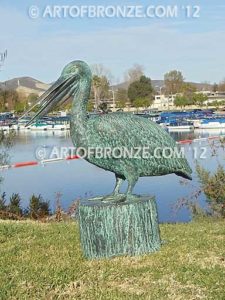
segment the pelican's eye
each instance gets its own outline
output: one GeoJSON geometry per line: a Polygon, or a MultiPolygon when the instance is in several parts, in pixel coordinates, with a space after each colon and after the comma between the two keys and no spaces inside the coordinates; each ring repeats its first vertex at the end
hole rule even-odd
{"type": "Polygon", "coordinates": [[[71,76],[76,75],[78,72],[78,68],[75,66],[71,67],[66,73],[66,75],[71,76]]]}
{"type": "Polygon", "coordinates": [[[74,65],[69,65],[71,66],[66,66],[63,71],[62,74],[63,77],[66,78],[77,75],[79,73],[79,69],[78,66],[74,65]]]}

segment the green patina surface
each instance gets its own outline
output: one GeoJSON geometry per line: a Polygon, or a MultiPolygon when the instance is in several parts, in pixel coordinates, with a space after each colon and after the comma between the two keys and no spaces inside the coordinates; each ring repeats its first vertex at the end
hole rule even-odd
{"type": "Polygon", "coordinates": [[[134,187],[139,178],[143,176],[159,176],[174,173],[185,178],[191,179],[191,169],[186,159],[172,154],[178,149],[176,143],[165,130],[150,120],[126,113],[117,113],[109,114],[90,119],[87,114],[87,106],[90,95],[92,79],[91,69],[84,61],[73,61],[65,67],[60,77],[56,82],[41,98],[40,110],[29,123],[33,122],[45,115],[55,106],[73,96],[73,101],[71,115],[71,137],[75,147],[83,150],[87,153],[86,160],[97,166],[114,173],[116,177],[116,185],[112,195],[103,197],[101,201],[112,200],[120,203],[103,206],[98,203],[94,206],[80,205],[81,237],[84,251],[87,257],[105,257],[126,254],[132,255],[150,252],[159,248],[160,242],[157,219],[155,217],[157,213],[152,201],[135,202],[136,198],[132,193],[134,187]],[[130,152],[138,148],[141,152],[138,157],[134,153],[130,156],[123,155],[118,158],[115,152],[109,156],[97,157],[95,152],[90,156],[89,149],[98,149],[125,149],[130,152]],[[124,180],[128,180],[128,188],[124,198],[119,193],[120,187],[124,180]],[[163,155],[163,148],[173,151],[170,157],[163,155]],[[143,149],[148,149],[148,156],[143,157],[143,149]],[[122,205],[121,200],[131,203],[122,205]],[[159,149],[156,157],[155,150],[159,149]]]}
{"type": "Polygon", "coordinates": [[[117,204],[115,203],[103,203],[101,198],[96,198],[92,200],[82,201],[79,206],[79,218],[81,242],[84,254],[88,259],[110,257],[124,255],[137,255],[154,252],[160,249],[160,237],[156,204],[154,198],[136,196],[136,200],[117,204]]]}
{"type": "Polygon", "coordinates": [[[113,194],[118,195],[121,184],[124,180],[128,181],[127,195],[131,199],[133,189],[139,177],[146,176],[159,176],[173,173],[186,178],[191,178],[191,169],[186,159],[176,155],[169,158],[163,157],[162,153],[163,149],[167,148],[173,151],[178,149],[176,143],[165,130],[155,123],[147,119],[139,117],[129,113],[115,113],[97,116],[94,118],[88,118],[87,111],[87,106],[90,95],[92,79],[91,71],[88,65],[82,61],[73,61],[64,68],[60,77],[56,82],[41,98],[40,110],[32,119],[29,124],[44,116],[55,106],[73,96],[71,116],[71,138],[76,148],[84,148],[88,154],[89,148],[114,149],[126,149],[133,152],[138,147],[143,153],[143,148],[148,149],[149,157],[145,158],[141,154],[137,159],[135,156],[118,158],[113,155],[109,157],[101,158],[96,157],[96,153],[86,156],[85,159],[91,163],[114,173],[116,177],[116,186],[113,194]],[[156,156],[154,151],[159,148],[156,156]]]}

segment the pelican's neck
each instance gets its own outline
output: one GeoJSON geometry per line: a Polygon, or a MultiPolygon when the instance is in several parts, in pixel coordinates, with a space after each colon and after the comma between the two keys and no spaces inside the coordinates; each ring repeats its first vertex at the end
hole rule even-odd
{"type": "Polygon", "coordinates": [[[80,79],[79,86],[72,103],[71,120],[71,136],[74,137],[75,143],[81,146],[86,139],[87,128],[86,130],[87,116],[87,106],[90,94],[91,84],[91,78],[87,77],[88,78],[84,78],[80,79]]]}

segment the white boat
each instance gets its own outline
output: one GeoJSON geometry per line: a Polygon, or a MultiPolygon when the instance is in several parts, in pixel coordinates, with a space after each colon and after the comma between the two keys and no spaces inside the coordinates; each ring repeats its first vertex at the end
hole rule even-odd
{"type": "Polygon", "coordinates": [[[192,131],[194,130],[194,126],[182,125],[184,126],[169,126],[167,127],[170,132],[175,131],[192,131]]]}
{"type": "Polygon", "coordinates": [[[199,136],[221,136],[219,135],[225,136],[225,128],[223,129],[224,128],[210,129],[202,129],[196,128],[195,131],[196,134],[199,134],[199,136]]]}
{"type": "Polygon", "coordinates": [[[31,119],[31,117],[26,117],[16,120],[14,120],[10,122],[0,121],[0,130],[9,131],[7,130],[23,131],[25,132],[29,130],[36,131],[65,131],[70,129],[70,120],[69,116],[64,116],[66,117],[47,117],[42,119],[35,123],[28,126],[29,127],[26,126],[29,122],[31,119]]]}
{"type": "Polygon", "coordinates": [[[51,119],[41,120],[30,126],[31,131],[32,130],[39,131],[55,131],[59,130],[61,131],[70,129],[70,123],[66,120],[65,122],[64,118],[53,118],[55,119],[51,119]]]}
{"type": "Polygon", "coordinates": [[[36,123],[30,126],[30,130],[35,131],[41,131],[52,130],[54,125],[50,123],[44,122],[36,122],[36,123]]]}
{"type": "Polygon", "coordinates": [[[61,131],[70,129],[70,125],[68,124],[54,124],[51,129],[50,127],[48,130],[61,130],[61,131]]]}
{"type": "Polygon", "coordinates": [[[203,129],[225,129],[225,118],[214,118],[210,119],[206,119],[200,120],[200,122],[196,128],[203,129]]]}
{"type": "Polygon", "coordinates": [[[190,131],[194,130],[194,126],[193,123],[189,122],[182,121],[180,122],[177,121],[177,122],[170,123],[167,127],[170,132],[173,131],[190,131]]]}

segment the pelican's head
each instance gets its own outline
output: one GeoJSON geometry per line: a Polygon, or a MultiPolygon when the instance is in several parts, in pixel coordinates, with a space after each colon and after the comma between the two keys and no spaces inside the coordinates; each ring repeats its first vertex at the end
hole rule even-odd
{"type": "Polygon", "coordinates": [[[74,61],[65,66],[58,80],[38,99],[36,104],[29,109],[25,114],[29,112],[38,104],[40,105],[40,109],[30,121],[26,125],[26,127],[30,125],[40,118],[46,115],[54,107],[58,104],[67,101],[70,97],[76,93],[79,87],[79,83],[82,78],[86,78],[91,80],[91,72],[89,66],[85,62],[81,61],[74,61]]]}

